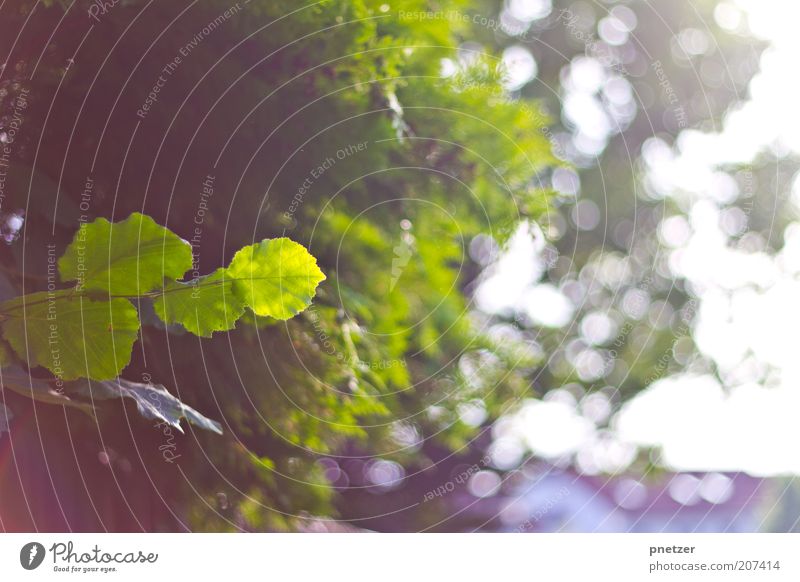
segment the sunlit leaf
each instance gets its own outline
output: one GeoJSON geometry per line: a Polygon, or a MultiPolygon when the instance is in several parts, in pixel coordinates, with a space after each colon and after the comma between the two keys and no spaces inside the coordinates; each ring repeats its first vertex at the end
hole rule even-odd
{"type": "Polygon", "coordinates": [[[219,269],[212,274],[189,283],[175,282],[166,284],[162,295],[155,300],[154,305],[156,313],[165,323],[171,324],[178,323],[195,335],[210,337],[214,331],[226,331],[234,328],[239,317],[244,313],[245,305],[238,296],[234,294],[231,280],[226,277],[225,269],[219,269]]]}
{"type": "Polygon", "coordinates": [[[88,291],[106,291],[112,295],[134,295],[146,293],[161,286],[165,279],[178,279],[191,268],[192,262],[191,246],[171,231],[159,225],[150,217],[139,213],[134,213],[125,220],[112,224],[108,220],[101,218],[80,228],[58,263],[61,278],[65,281],[77,281],[82,288],[88,291]]]}
{"type": "Polygon", "coordinates": [[[60,291],[49,294],[42,291],[1,303],[0,308],[7,318],[2,323],[2,333],[17,355],[32,366],[44,366],[63,381],[86,377],[102,380],[114,378],[130,361],[133,344],[136,340],[140,324],[135,307],[127,299],[114,299],[110,301],[99,301],[75,295],[70,291],[60,291]]]}
{"type": "Polygon", "coordinates": [[[237,252],[227,270],[227,274],[233,281],[233,289],[243,302],[247,305],[259,316],[268,316],[282,320],[288,319],[307,308],[315,294],[317,285],[326,278],[317,265],[316,259],[301,245],[285,237],[261,242],[244,248],[237,252]]]}

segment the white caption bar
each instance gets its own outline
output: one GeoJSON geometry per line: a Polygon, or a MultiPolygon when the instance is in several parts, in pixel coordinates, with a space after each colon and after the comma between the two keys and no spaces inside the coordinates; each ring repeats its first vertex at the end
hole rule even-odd
{"type": "Polygon", "coordinates": [[[202,580],[220,579],[233,580],[259,574],[259,579],[278,580],[298,579],[335,581],[456,580],[460,582],[500,580],[570,580],[699,581],[734,580],[769,581],[800,580],[800,537],[788,534],[371,534],[0,534],[0,580],[93,580],[136,581],[202,574],[202,580]]]}

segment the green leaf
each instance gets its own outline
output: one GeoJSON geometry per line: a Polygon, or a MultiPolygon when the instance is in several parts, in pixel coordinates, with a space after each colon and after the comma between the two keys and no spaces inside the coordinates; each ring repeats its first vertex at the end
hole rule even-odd
{"type": "Polygon", "coordinates": [[[228,277],[225,269],[219,269],[210,275],[199,278],[189,283],[173,282],[165,285],[163,294],[154,301],[155,313],[167,324],[179,323],[190,332],[198,336],[209,337],[216,331],[226,331],[234,328],[237,321],[245,311],[245,304],[233,291],[232,281],[228,277]]]}
{"type": "Polygon", "coordinates": [[[219,423],[207,418],[169,393],[164,386],[150,383],[139,383],[119,378],[111,381],[95,382],[85,380],[72,386],[71,390],[86,397],[97,399],[129,398],[135,401],[139,412],[145,418],[164,422],[183,432],[179,420],[184,417],[188,422],[206,430],[222,435],[222,429],[219,423]]]}
{"type": "Polygon", "coordinates": [[[102,380],[114,378],[130,361],[133,344],[137,337],[140,323],[135,307],[127,299],[114,299],[110,301],[98,301],[75,295],[71,290],[50,293],[42,292],[19,297],[0,304],[0,309],[7,317],[2,323],[2,333],[18,356],[33,366],[43,366],[63,381],[86,377],[102,380]]]}
{"type": "Polygon", "coordinates": [[[3,389],[8,389],[34,400],[50,404],[62,405],[77,408],[93,417],[94,408],[88,403],[73,399],[63,392],[63,387],[60,391],[53,387],[54,382],[35,377],[18,366],[13,366],[0,372],[0,383],[3,389]]]}
{"type": "Polygon", "coordinates": [[[0,368],[4,368],[10,366],[14,363],[15,357],[13,352],[8,343],[1,339],[0,340],[0,368]]]}
{"type": "Polygon", "coordinates": [[[79,288],[91,291],[105,291],[112,295],[141,295],[161,286],[164,279],[178,279],[193,266],[191,245],[166,228],[158,225],[151,217],[134,212],[127,219],[113,224],[102,218],[81,227],[57,264],[63,281],[78,281],[79,288]]]}
{"type": "Polygon", "coordinates": [[[227,270],[227,274],[233,281],[234,293],[259,316],[268,316],[281,320],[289,319],[309,306],[315,294],[317,285],[326,278],[317,265],[316,259],[301,245],[285,237],[261,242],[244,248],[237,252],[227,270]]]}

